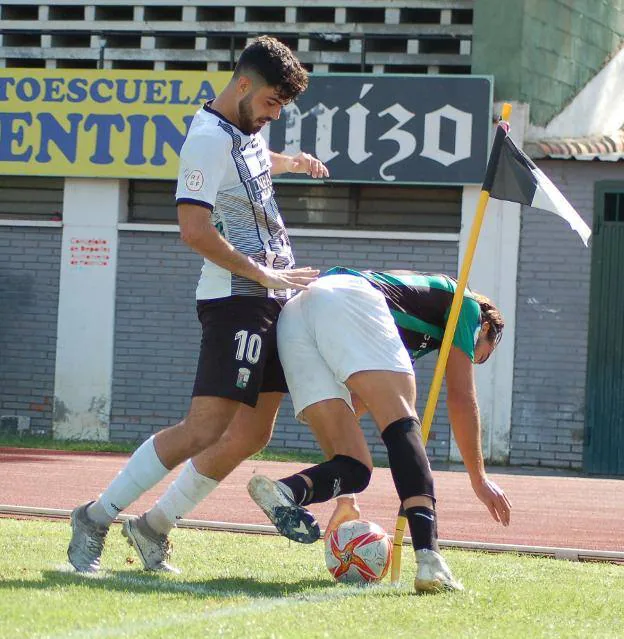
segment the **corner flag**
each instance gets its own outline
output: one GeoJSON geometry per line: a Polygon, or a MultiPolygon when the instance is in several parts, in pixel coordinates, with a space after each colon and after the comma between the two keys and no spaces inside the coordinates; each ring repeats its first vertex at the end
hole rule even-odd
{"type": "Polygon", "coordinates": [[[505,125],[499,125],[496,135],[482,188],[489,193],[492,198],[515,202],[555,213],[567,221],[573,230],[577,232],[586,246],[591,233],[589,227],[556,187],[522,150],[518,149],[507,133],[505,125]]]}

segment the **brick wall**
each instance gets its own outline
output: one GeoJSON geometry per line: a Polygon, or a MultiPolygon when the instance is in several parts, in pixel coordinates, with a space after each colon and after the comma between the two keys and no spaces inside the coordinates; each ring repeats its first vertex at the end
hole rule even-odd
{"type": "Polygon", "coordinates": [[[31,428],[51,431],[56,349],[56,339],[61,243],[61,229],[0,226],[0,415],[23,415],[31,418],[31,428]]]}
{"type": "MultiPolygon", "coordinates": [[[[538,465],[577,468],[581,468],[585,420],[585,383],[587,356],[591,250],[584,247],[580,239],[563,220],[554,215],[525,208],[522,213],[518,277],[517,315],[510,462],[516,464],[538,465]]],[[[622,170],[619,164],[564,161],[543,161],[538,165],[548,175],[591,227],[594,204],[594,185],[595,181],[622,179],[622,170]]]]}
{"type": "Polygon", "coordinates": [[[120,232],[119,240],[112,403],[110,433],[111,440],[142,440],[164,427],[178,421],[188,409],[201,334],[195,314],[194,295],[201,259],[185,247],[175,233],[120,232]]]}
{"type": "MultiPolygon", "coordinates": [[[[175,233],[122,232],[120,236],[117,293],[116,328],[111,435],[112,440],[131,440],[144,439],[161,428],[180,419],[187,410],[194,377],[200,334],[194,308],[194,290],[202,261],[181,243],[175,233]]],[[[456,272],[457,248],[455,243],[397,241],[337,238],[313,238],[293,237],[293,245],[299,264],[326,268],[338,264],[360,267],[391,268],[414,268],[427,271],[456,272]]],[[[282,408],[271,444],[273,448],[311,449],[317,447],[307,428],[297,423],[289,399],[282,408]]],[[[433,459],[448,459],[449,429],[442,397],[440,409],[431,433],[429,450],[433,459]]],[[[419,405],[425,402],[435,359],[431,354],[419,368],[419,405]]],[[[372,423],[368,420],[364,425],[374,454],[385,454],[385,450],[372,423]]]]}

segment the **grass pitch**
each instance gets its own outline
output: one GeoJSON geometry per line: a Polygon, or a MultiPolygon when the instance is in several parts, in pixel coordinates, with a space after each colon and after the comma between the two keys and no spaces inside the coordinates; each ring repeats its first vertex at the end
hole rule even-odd
{"type": "Polygon", "coordinates": [[[405,547],[401,588],[393,590],[385,579],[382,585],[367,588],[347,587],[334,584],[324,565],[322,544],[302,546],[277,537],[185,530],[173,531],[174,561],[184,572],[180,575],[145,574],[116,526],[111,529],[103,558],[103,572],[94,578],[71,573],[65,554],[69,536],[69,522],[0,519],[0,637],[110,638],[193,638],[197,637],[296,638],[402,637],[515,639],[560,638],[622,638],[624,625],[624,566],[590,563],[575,563],[510,555],[489,555],[463,551],[446,551],[446,556],[457,577],[463,581],[467,592],[420,596],[411,593],[414,565],[411,551],[405,547]]]}

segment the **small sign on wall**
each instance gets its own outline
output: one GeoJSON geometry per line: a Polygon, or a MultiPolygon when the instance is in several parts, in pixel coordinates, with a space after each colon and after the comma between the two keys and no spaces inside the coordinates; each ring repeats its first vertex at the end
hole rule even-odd
{"type": "Polygon", "coordinates": [[[80,238],[72,237],[70,243],[70,266],[108,266],[110,262],[110,248],[108,239],[94,238],[80,238]]]}

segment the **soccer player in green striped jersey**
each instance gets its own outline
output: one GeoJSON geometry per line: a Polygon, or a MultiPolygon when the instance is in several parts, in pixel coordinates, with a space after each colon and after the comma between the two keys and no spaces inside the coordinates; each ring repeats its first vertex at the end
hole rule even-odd
{"type": "MultiPolygon", "coordinates": [[[[334,267],[325,273],[326,276],[344,274],[363,277],[375,288],[383,294],[402,341],[413,361],[440,347],[457,282],[447,275],[418,273],[410,271],[393,271],[381,272],[364,270],[360,271],[343,267],[334,267]]],[[[453,342],[455,346],[461,350],[473,361],[476,340],[481,327],[481,309],[478,299],[484,299],[468,290],[465,294],[453,342]]],[[[496,344],[502,333],[502,326],[499,322],[491,331],[499,331],[496,336],[496,344]]],[[[489,357],[489,353],[480,354],[480,358],[489,357]]],[[[474,363],[482,363],[481,359],[474,363]]]]}
{"type": "MultiPolygon", "coordinates": [[[[305,506],[342,496],[328,529],[359,513],[352,494],[364,491],[371,477],[372,459],[357,420],[359,412],[370,411],[387,449],[393,479],[407,518],[418,563],[415,585],[417,591],[454,590],[461,589],[438,550],[433,479],[421,435],[416,409],[416,385],[412,361],[440,347],[456,286],[455,280],[445,275],[398,271],[377,272],[335,267],[286,304],[278,322],[278,348],[297,417],[310,425],[329,461],[276,482],[256,474],[249,483],[249,493],[284,536],[308,544],[320,536],[319,526],[305,506]]],[[[479,415],[472,365],[486,362],[498,343],[505,323],[492,301],[466,290],[446,369],[447,401],[452,428],[474,491],[497,522],[509,524],[511,504],[501,489],[486,476],[481,448],[479,415]]]]}

